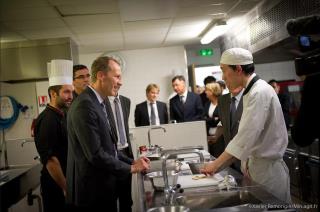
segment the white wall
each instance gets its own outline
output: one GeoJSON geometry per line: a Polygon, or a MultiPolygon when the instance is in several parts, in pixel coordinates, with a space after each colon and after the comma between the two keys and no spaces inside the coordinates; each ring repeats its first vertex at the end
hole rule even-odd
{"type": "MultiPolygon", "coordinates": [[[[1,95],[7,95],[11,96],[16,99],[17,102],[23,105],[26,105],[30,108],[24,113],[20,112],[17,120],[9,129],[5,129],[5,139],[7,143],[8,159],[9,165],[25,164],[36,163],[33,159],[37,155],[36,149],[34,143],[28,143],[22,147],[21,144],[26,138],[31,138],[31,125],[32,121],[37,115],[37,103],[35,83],[33,82],[26,83],[17,83],[13,84],[3,83],[0,84],[1,88],[1,95]]],[[[4,165],[2,159],[2,163],[0,166],[4,165]]]]}
{"type": "Polygon", "coordinates": [[[285,80],[292,80],[290,79],[301,80],[297,76],[295,72],[295,68],[294,61],[285,61],[283,62],[279,62],[263,64],[256,64],[255,67],[255,73],[257,73],[260,77],[266,81],[268,81],[271,79],[280,80],[278,81],[285,80]]]}
{"type": "MultiPolygon", "coordinates": [[[[162,101],[167,102],[169,95],[172,93],[171,82],[172,77],[177,74],[182,74],[187,77],[187,66],[185,50],[183,46],[177,46],[173,47],[158,48],[122,51],[118,53],[126,61],[126,69],[123,73],[123,85],[120,91],[121,94],[130,98],[131,100],[131,110],[129,124],[130,127],[134,127],[134,113],[135,105],[145,100],[145,88],[150,83],[157,83],[160,87],[160,91],[159,100],[162,101]]],[[[80,57],[80,63],[87,65],[89,69],[92,63],[100,54],[82,54],[80,57]]]]}

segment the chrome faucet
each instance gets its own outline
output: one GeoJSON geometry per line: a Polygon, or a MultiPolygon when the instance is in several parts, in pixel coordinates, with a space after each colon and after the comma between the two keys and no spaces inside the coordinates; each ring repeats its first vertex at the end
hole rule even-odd
{"type": "Polygon", "coordinates": [[[173,196],[176,192],[176,189],[181,187],[176,185],[170,186],[168,180],[168,176],[166,164],[167,159],[171,156],[176,156],[181,154],[185,154],[194,153],[199,155],[200,159],[200,163],[204,163],[204,157],[202,153],[202,152],[197,149],[182,149],[184,150],[180,150],[165,152],[161,155],[162,163],[162,170],[164,182],[165,203],[167,205],[169,205],[173,203],[173,196]]]}
{"type": "Polygon", "coordinates": [[[165,134],[166,130],[164,127],[160,126],[155,126],[150,128],[149,127],[148,134],[148,140],[149,148],[151,148],[151,132],[152,130],[161,129],[164,131],[165,134]]]}

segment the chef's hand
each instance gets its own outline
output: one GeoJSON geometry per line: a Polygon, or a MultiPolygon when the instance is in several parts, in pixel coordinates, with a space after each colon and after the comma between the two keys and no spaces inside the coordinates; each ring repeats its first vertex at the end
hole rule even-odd
{"type": "Polygon", "coordinates": [[[134,161],[133,165],[131,165],[131,173],[133,173],[142,172],[147,170],[150,169],[150,161],[149,159],[145,157],[142,157],[134,161]]]}
{"type": "Polygon", "coordinates": [[[216,173],[218,169],[217,164],[216,165],[215,161],[211,161],[213,162],[207,163],[205,164],[203,168],[200,169],[200,172],[206,175],[212,175],[216,173]]]}

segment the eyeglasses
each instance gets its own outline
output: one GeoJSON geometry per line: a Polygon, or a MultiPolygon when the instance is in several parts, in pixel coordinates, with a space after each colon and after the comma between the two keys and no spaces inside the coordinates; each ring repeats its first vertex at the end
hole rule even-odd
{"type": "Polygon", "coordinates": [[[90,78],[91,75],[89,74],[85,74],[87,75],[80,75],[76,77],[73,78],[76,79],[81,79],[82,80],[86,78],[90,78]]]}

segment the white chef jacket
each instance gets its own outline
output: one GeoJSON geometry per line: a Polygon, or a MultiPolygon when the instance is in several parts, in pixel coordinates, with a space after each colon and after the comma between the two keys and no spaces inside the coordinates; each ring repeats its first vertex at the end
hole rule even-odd
{"type": "MultiPolygon", "coordinates": [[[[271,86],[260,78],[252,87],[248,93],[243,96],[243,111],[239,126],[238,132],[235,137],[231,140],[226,149],[228,153],[245,162],[250,157],[273,159],[282,159],[283,156],[288,144],[288,137],[284,119],[280,103],[277,95],[271,86]]],[[[252,80],[255,74],[251,75],[252,80]]]]}
{"type": "MultiPolygon", "coordinates": [[[[230,142],[226,148],[226,152],[241,160],[243,166],[244,164],[248,164],[248,170],[251,178],[256,182],[265,186],[268,191],[280,199],[286,202],[290,202],[290,182],[289,173],[287,167],[282,159],[288,144],[288,138],[287,131],[280,103],[277,95],[271,86],[260,78],[251,88],[249,92],[243,96],[243,111],[239,126],[238,132],[236,135],[230,142]]],[[[254,73],[248,80],[247,86],[255,75],[254,73]]]]}

